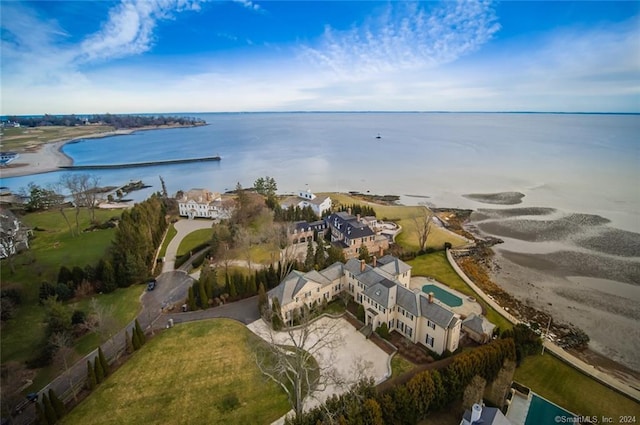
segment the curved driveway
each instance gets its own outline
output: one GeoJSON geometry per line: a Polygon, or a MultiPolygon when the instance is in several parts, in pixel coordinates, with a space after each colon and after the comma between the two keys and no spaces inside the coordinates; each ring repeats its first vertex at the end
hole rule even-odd
{"type": "Polygon", "coordinates": [[[165,255],[165,261],[163,264],[163,273],[166,272],[173,271],[175,267],[176,254],[179,246],[184,237],[190,233],[197,230],[209,228],[213,227],[213,221],[206,219],[196,219],[192,220],[184,219],[174,223],[174,227],[177,231],[177,233],[168,245],[165,255]]]}

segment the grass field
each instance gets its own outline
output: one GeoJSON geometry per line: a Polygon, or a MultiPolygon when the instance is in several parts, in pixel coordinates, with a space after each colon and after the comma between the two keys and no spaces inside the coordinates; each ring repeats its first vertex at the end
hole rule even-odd
{"type": "Polygon", "coordinates": [[[487,304],[483,302],[475,292],[461,279],[448,262],[444,251],[437,252],[420,256],[412,260],[406,262],[413,267],[412,272],[412,276],[424,276],[431,277],[466,295],[474,297],[477,301],[483,305],[487,312],[486,315],[487,319],[496,325],[502,330],[507,329],[512,327],[511,323],[487,304]]]}
{"type": "Polygon", "coordinates": [[[622,415],[630,415],[640,419],[640,404],[625,397],[581,373],[550,354],[528,356],[516,370],[514,379],[530,388],[535,392],[575,414],[588,416],[597,415],[611,416],[616,420],[612,423],[618,423],[618,417],[622,415]]]}
{"type": "MultiPolygon", "coordinates": [[[[21,290],[23,300],[14,318],[2,325],[1,358],[3,363],[10,360],[23,361],[32,356],[37,345],[44,335],[44,309],[38,303],[38,292],[40,284],[45,281],[55,284],[60,266],[64,265],[70,268],[76,266],[95,265],[104,254],[110,245],[114,234],[114,229],[108,229],[82,233],[77,237],[72,237],[60,213],[52,211],[28,214],[21,219],[34,230],[34,237],[30,243],[31,249],[15,256],[16,273],[12,275],[4,260],[1,269],[2,287],[14,286],[21,290]]],[[[99,303],[112,306],[116,322],[124,324],[131,320],[140,308],[137,294],[141,289],[133,287],[125,290],[119,289],[111,294],[98,296],[99,303]]],[[[96,210],[96,219],[101,222],[120,215],[120,211],[106,210],[96,210]]],[[[79,217],[81,230],[89,226],[89,212],[82,210],[79,217]]],[[[81,346],[75,348],[81,353],[86,352],[89,345],[96,346],[90,341],[83,345],[81,340],[81,346]]],[[[78,306],[88,311],[89,299],[81,301],[78,306]]],[[[73,222],[73,210],[67,210],[67,214],[73,222]]]]}
{"type": "Polygon", "coordinates": [[[268,424],[285,414],[289,409],[285,394],[272,382],[266,380],[255,365],[249,345],[257,338],[240,323],[225,319],[216,319],[179,325],[162,333],[150,341],[91,395],[69,414],[61,423],[67,425],[91,423],[95,425],[102,424],[268,424]],[[222,399],[233,393],[239,400],[239,405],[235,410],[225,411],[221,405],[222,399]]]}
{"type": "MultiPolygon", "coordinates": [[[[409,250],[417,251],[419,247],[415,224],[412,217],[420,216],[425,207],[419,206],[381,205],[368,203],[363,200],[357,199],[346,194],[336,193],[326,193],[322,195],[330,196],[334,204],[351,204],[355,203],[364,205],[368,204],[374,208],[378,219],[393,221],[402,226],[402,231],[396,238],[396,242],[400,245],[409,250]]],[[[427,241],[427,247],[442,248],[445,242],[449,242],[455,247],[465,245],[466,241],[460,237],[436,226],[432,226],[430,234],[427,241]]]]}
{"type": "Polygon", "coordinates": [[[391,378],[394,378],[403,374],[413,369],[416,366],[398,354],[396,354],[391,361],[392,374],[391,378]]]}
{"type": "Polygon", "coordinates": [[[177,252],[177,258],[187,253],[203,243],[204,243],[210,240],[213,234],[213,229],[208,228],[206,229],[202,229],[196,230],[190,233],[184,237],[179,246],[177,252]]]}
{"type": "Polygon", "coordinates": [[[33,148],[46,143],[66,140],[98,133],[109,132],[115,129],[110,126],[95,126],[90,126],[67,127],[63,126],[48,126],[33,128],[28,127],[10,128],[6,128],[2,130],[2,150],[23,152],[27,149],[33,148]]]}

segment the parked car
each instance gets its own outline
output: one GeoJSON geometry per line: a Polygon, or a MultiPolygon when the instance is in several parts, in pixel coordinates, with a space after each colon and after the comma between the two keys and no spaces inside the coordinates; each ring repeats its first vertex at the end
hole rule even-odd
{"type": "Polygon", "coordinates": [[[150,291],[154,290],[157,282],[156,279],[152,279],[154,280],[150,280],[147,285],[147,290],[150,291]]]}

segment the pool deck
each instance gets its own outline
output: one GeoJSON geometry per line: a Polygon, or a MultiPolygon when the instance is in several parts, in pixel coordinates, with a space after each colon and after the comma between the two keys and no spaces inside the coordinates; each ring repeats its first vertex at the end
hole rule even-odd
{"type": "MultiPolygon", "coordinates": [[[[411,289],[417,289],[421,291],[424,285],[433,285],[438,287],[459,297],[462,301],[462,305],[457,307],[449,307],[453,312],[465,317],[473,313],[477,315],[482,314],[482,307],[476,300],[437,281],[430,278],[419,276],[411,277],[410,286],[411,289]]],[[[443,301],[442,304],[447,305],[443,301]]]]}

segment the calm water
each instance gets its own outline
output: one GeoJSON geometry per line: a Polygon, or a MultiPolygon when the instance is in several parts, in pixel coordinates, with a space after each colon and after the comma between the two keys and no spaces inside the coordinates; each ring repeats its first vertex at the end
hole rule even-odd
{"type": "MultiPolygon", "coordinates": [[[[270,114],[199,114],[209,125],[204,127],[141,132],[131,135],[89,140],[66,145],[63,150],[79,165],[133,162],[187,158],[220,154],[221,162],[170,165],[133,169],[91,171],[106,185],[122,184],[132,179],[140,179],[154,187],[134,195],[141,200],[160,187],[158,175],[164,178],[170,192],[195,187],[205,187],[215,191],[233,189],[238,181],[247,188],[260,176],[269,175],[275,177],[280,192],[289,192],[308,187],[316,191],[357,191],[401,195],[403,204],[425,202],[439,206],[479,208],[485,205],[462,198],[461,194],[479,192],[520,191],[526,195],[521,206],[548,206],[570,211],[597,214],[608,218],[619,228],[640,232],[640,150],[637,136],[640,132],[640,115],[477,114],[383,113],[274,113],[270,114]]],[[[0,185],[18,189],[32,181],[42,185],[59,180],[61,172],[0,180],[0,185]]]]}

